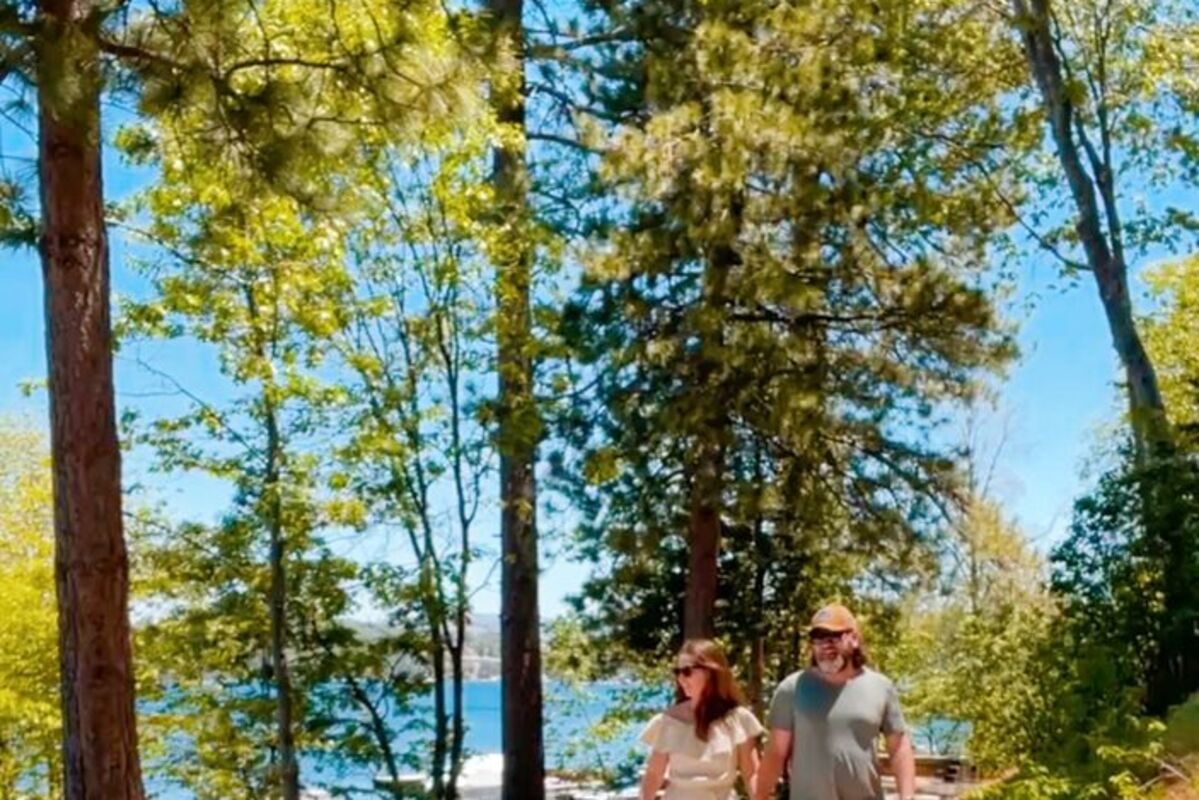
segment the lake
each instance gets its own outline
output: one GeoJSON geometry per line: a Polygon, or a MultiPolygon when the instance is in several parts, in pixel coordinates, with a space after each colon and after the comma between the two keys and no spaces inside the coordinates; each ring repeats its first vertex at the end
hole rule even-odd
{"type": "MultiPolygon", "coordinates": [[[[593,767],[601,761],[605,767],[610,767],[637,750],[638,723],[628,726],[610,741],[600,742],[585,734],[616,700],[622,684],[590,684],[584,691],[572,692],[562,685],[550,682],[545,686],[545,744],[547,769],[593,767]]],[[[464,684],[464,708],[468,728],[465,743],[468,755],[498,754],[502,751],[501,687],[499,681],[469,681],[464,684]]],[[[364,789],[370,787],[374,773],[368,770],[344,769],[334,770],[305,759],[301,761],[301,781],[307,786],[323,786],[335,781],[339,785],[350,785],[364,789]]],[[[190,800],[192,793],[147,779],[147,794],[158,800],[190,800]]],[[[397,749],[401,751],[428,735],[406,732],[397,737],[397,749]]],[[[668,694],[664,686],[658,706],[668,703],[668,694]]]]}
{"type": "MultiPolygon", "coordinates": [[[[591,684],[581,691],[572,692],[562,685],[551,682],[545,686],[545,744],[547,769],[591,767],[601,764],[609,770],[630,757],[638,758],[642,755],[637,740],[641,725],[635,723],[618,730],[610,741],[600,741],[586,734],[629,686],[615,683],[591,684]]],[[[464,684],[465,715],[468,727],[465,743],[469,755],[497,754],[502,750],[501,688],[499,681],[469,681],[464,684]]],[[[934,720],[927,724],[913,726],[913,740],[918,750],[959,751],[966,732],[962,725],[944,720],[934,720]]],[[[349,785],[365,789],[371,786],[374,775],[370,770],[323,769],[308,759],[301,762],[301,779],[308,786],[349,785]]],[[[191,800],[191,792],[147,781],[148,796],[159,800],[191,800]]],[[[670,701],[665,685],[658,696],[646,698],[651,708],[662,708],[670,701]]],[[[419,738],[419,734],[407,733],[397,738],[401,750],[419,738]]]]}

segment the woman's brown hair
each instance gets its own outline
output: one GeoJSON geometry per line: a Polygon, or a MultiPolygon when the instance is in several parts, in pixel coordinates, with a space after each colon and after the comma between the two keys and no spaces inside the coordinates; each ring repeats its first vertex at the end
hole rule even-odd
{"type": "MultiPolygon", "coordinates": [[[[710,727],[737,707],[745,704],[742,692],[719,645],[708,639],[692,639],[684,642],[678,653],[676,660],[687,656],[691,665],[704,668],[709,677],[695,705],[695,732],[700,741],[707,741],[710,727]]],[[[676,702],[683,702],[688,699],[676,681],[676,702]]]]}

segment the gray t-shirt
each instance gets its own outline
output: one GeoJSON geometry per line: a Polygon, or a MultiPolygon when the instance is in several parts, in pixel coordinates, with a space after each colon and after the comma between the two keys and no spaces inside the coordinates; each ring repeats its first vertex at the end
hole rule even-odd
{"type": "Polygon", "coordinates": [[[789,675],[778,687],[772,700],[769,716],[769,728],[790,730],[793,735],[790,775],[790,800],[880,800],[884,798],[875,752],[875,743],[880,733],[892,734],[904,731],[905,725],[895,685],[880,673],[865,669],[842,686],[827,682],[811,669],[789,675]]]}

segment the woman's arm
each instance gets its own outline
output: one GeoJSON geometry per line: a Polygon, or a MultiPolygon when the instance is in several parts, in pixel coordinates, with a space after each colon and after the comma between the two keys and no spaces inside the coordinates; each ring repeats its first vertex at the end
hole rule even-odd
{"type": "Polygon", "coordinates": [[[655,800],[664,782],[670,754],[654,750],[648,760],[641,784],[640,795],[640,800],[655,800]]]}
{"type": "Polygon", "coordinates": [[[756,789],[756,780],[759,763],[759,757],[756,739],[750,739],[738,745],[738,763],[746,791],[749,797],[754,797],[756,789]]]}

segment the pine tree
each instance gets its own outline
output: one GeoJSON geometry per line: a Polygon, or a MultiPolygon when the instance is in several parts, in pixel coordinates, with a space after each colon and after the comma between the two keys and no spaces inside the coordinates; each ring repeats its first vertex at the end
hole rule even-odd
{"type": "MultiPolygon", "coordinates": [[[[972,16],[966,4],[941,1],[913,14],[905,3],[766,7],[741,0],[712,4],[605,4],[606,30],[629,32],[636,43],[613,45],[595,79],[596,97],[616,124],[605,146],[604,186],[621,199],[610,235],[590,256],[586,284],[568,325],[599,385],[604,409],[576,430],[589,453],[583,470],[595,487],[594,522],[584,526],[589,553],[618,553],[610,578],[593,586],[591,599],[625,609],[636,565],[687,557],[685,602],[656,609],[660,619],[679,620],[685,636],[710,631],[723,614],[714,600],[733,592],[716,586],[720,531],[770,531],[773,556],[842,552],[869,574],[920,562],[956,484],[950,459],[928,437],[949,407],[974,395],[978,377],[1010,358],[1014,350],[991,302],[990,248],[1013,220],[982,191],[994,182],[1012,190],[1015,177],[994,142],[1023,143],[1036,129],[1003,109],[1002,96],[1013,85],[997,78],[1019,58],[1000,28],[972,16]]],[[[682,562],[664,561],[677,591],[682,562]]]]}

